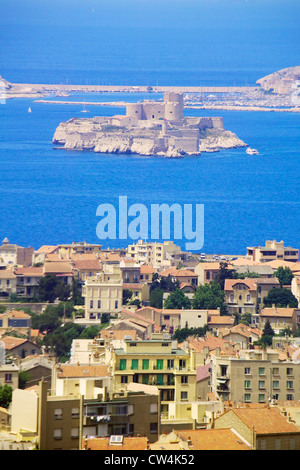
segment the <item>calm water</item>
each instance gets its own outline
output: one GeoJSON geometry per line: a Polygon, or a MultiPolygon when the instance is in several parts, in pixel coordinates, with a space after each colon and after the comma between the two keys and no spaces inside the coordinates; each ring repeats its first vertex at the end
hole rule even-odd
{"type": "MultiPolygon", "coordinates": [[[[111,203],[117,206],[119,195],[126,195],[130,203],[142,203],[148,206],[153,203],[202,203],[205,208],[205,235],[204,252],[244,253],[247,245],[262,244],[267,238],[282,240],[293,246],[299,246],[300,221],[299,158],[300,141],[299,116],[291,113],[235,112],[199,112],[198,115],[222,115],[225,126],[262,154],[258,157],[248,157],[242,148],[177,160],[121,155],[101,155],[88,152],[70,152],[53,149],[52,137],[59,122],[81,115],[79,105],[41,104],[25,99],[7,101],[0,109],[0,236],[24,246],[35,246],[83,240],[102,243],[96,236],[96,209],[100,203],[111,203]],[[28,114],[29,105],[33,112],[28,114]]],[[[16,82],[127,84],[232,85],[254,84],[257,79],[276,70],[299,63],[300,49],[297,1],[275,2],[262,1],[263,7],[259,11],[253,7],[260,2],[228,2],[236,5],[214,16],[208,2],[198,0],[203,7],[202,11],[185,9],[184,27],[179,27],[183,9],[175,0],[171,18],[165,6],[153,8],[147,16],[140,6],[133,10],[133,0],[129,4],[129,13],[115,1],[110,9],[102,2],[87,2],[89,10],[71,10],[68,0],[46,7],[34,8],[35,2],[13,1],[3,3],[0,32],[0,62],[0,73],[4,78],[16,82]],[[107,27],[114,12],[114,28],[107,27]]],[[[89,116],[123,114],[125,109],[91,107],[89,116]]],[[[114,95],[115,100],[139,100],[146,96],[114,95]]],[[[102,244],[110,247],[125,246],[126,242],[109,241],[102,244]]],[[[108,100],[106,95],[85,96],[86,100],[108,100]]]]}

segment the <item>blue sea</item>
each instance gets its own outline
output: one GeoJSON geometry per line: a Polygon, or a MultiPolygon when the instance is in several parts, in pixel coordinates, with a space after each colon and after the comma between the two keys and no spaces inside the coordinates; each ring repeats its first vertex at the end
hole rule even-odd
{"type": "MultiPolygon", "coordinates": [[[[105,247],[124,247],[133,240],[99,240],[95,232],[99,218],[95,214],[99,204],[108,203],[118,208],[118,196],[128,196],[128,204],[204,204],[204,244],[200,251],[210,253],[244,254],[247,246],[263,244],[266,239],[284,240],[287,245],[300,247],[300,185],[300,115],[286,112],[186,111],[188,115],[223,116],[225,128],[234,132],[244,141],[261,152],[259,156],[247,156],[244,149],[233,149],[180,159],[169,159],[128,155],[103,155],[90,152],[76,152],[53,148],[52,137],[58,124],[73,117],[82,117],[80,105],[69,105],[37,103],[30,99],[13,99],[0,106],[0,236],[22,246],[35,246],[82,241],[101,244],[105,247]]],[[[282,68],[299,65],[300,52],[299,29],[299,2],[290,0],[235,1],[207,0],[168,1],[92,1],[82,2],[67,0],[46,2],[12,0],[8,2],[1,1],[0,36],[0,75],[11,82],[26,83],[55,83],[133,85],[254,85],[257,79],[282,68]]],[[[94,101],[136,101],[147,98],[156,99],[162,95],[130,94],[77,95],[62,99],[94,101]]],[[[123,114],[125,108],[94,106],[88,106],[89,116],[123,114]]],[[[178,244],[185,248],[185,240],[173,240],[178,244]]]]}

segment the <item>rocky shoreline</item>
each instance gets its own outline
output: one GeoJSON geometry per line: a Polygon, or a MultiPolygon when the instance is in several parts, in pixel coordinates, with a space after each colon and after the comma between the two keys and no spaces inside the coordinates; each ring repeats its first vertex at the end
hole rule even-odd
{"type": "Polygon", "coordinates": [[[97,153],[116,154],[137,154],[143,156],[159,156],[177,158],[185,156],[199,155],[203,152],[216,152],[224,149],[244,147],[248,146],[232,132],[224,129],[219,129],[213,128],[202,131],[199,144],[199,150],[188,152],[176,147],[171,144],[168,145],[164,140],[159,138],[160,130],[159,126],[148,127],[135,129],[121,129],[117,126],[100,126],[96,118],[90,119],[78,119],[74,118],[64,123],[61,123],[56,130],[53,139],[53,144],[67,150],[89,150],[97,153]]]}

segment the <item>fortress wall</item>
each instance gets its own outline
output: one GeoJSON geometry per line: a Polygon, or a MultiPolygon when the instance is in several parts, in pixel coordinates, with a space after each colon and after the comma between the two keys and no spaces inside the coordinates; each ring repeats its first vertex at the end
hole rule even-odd
{"type": "Polygon", "coordinates": [[[143,103],[142,112],[142,119],[149,120],[153,120],[164,119],[165,117],[165,110],[164,103],[150,102],[145,102],[143,103]]]}
{"type": "Polygon", "coordinates": [[[143,107],[142,103],[128,103],[126,106],[126,116],[134,118],[132,117],[134,117],[138,119],[138,120],[142,119],[143,107]]]}
{"type": "Polygon", "coordinates": [[[212,117],[213,128],[218,128],[223,129],[224,127],[223,122],[223,118],[221,117],[212,117]]]}
{"type": "Polygon", "coordinates": [[[171,137],[169,140],[169,144],[173,145],[177,149],[181,149],[185,152],[190,153],[195,153],[199,152],[199,139],[191,137],[171,137]]]}

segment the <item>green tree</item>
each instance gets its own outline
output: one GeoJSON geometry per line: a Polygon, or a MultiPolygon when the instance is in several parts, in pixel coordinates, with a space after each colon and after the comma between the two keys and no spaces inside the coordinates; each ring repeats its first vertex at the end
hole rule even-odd
{"type": "Polygon", "coordinates": [[[85,328],[83,326],[68,322],[64,326],[60,326],[52,332],[46,335],[43,340],[44,345],[55,349],[57,357],[61,359],[69,356],[71,347],[73,339],[78,339],[85,328]]]}
{"type": "Polygon", "coordinates": [[[284,267],[280,266],[275,272],[274,275],[279,281],[281,288],[285,285],[291,285],[292,280],[294,276],[290,268],[288,267],[284,267]]]}
{"type": "Polygon", "coordinates": [[[174,290],[176,291],[171,292],[164,302],[164,308],[169,309],[190,309],[191,307],[191,300],[186,296],[182,290],[178,289],[174,290]]]}
{"type": "Polygon", "coordinates": [[[155,308],[162,309],[163,303],[163,295],[164,291],[158,287],[150,292],[149,301],[150,306],[154,307],[155,308]]]}
{"type": "Polygon", "coordinates": [[[229,269],[228,267],[228,263],[226,262],[220,262],[220,267],[216,278],[215,281],[216,282],[220,285],[221,289],[224,290],[225,280],[228,279],[235,279],[238,277],[236,271],[233,269],[229,269]]]}
{"type": "Polygon", "coordinates": [[[126,305],[131,298],[132,296],[132,291],[128,289],[123,289],[123,294],[122,292],[123,298],[123,305],[126,305]]]}
{"type": "Polygon", "coordinates": [[[249,326],[251,323],[252,316],[251,313],[245,313],[240,316],[239,323],[249,326]]]}
{"type": "Polygon", "coordinates": [[[33,329],[38,329],[42,333],[50,334],[60,326],[62,322],[59,318],[58,312],[56,307],[52,306],[48,306],[43,313],[39,315],[33,314],[31,318],[31,325],[33,329]]]}
{"type": "Polygon", "coordinates": [[[264,326],[262,336],[260,340],[260,344],[264,347],[269,346],[272,344],[272,339],[275,334],[274,331],[271,326],[269,320],[267,320],[264,326]]]}
{"type": "Polygon", "coordinates": [[[25,389],[26,384],[30,379],[31,381],[32,376],[26,371],[20,371],[19,374],[19,385],[18,385],[20,389],[25,389]]]}
{"type": "Polygon", "coordinates": [[[5,409],[9,408],[10,404],[12,400],[12,387],[6,384],[2,386],[0,386],[0,407],[7,408],[5,409]]]}
{"type": "Polygon", "coordinates": [[[78,306],[79,305],[84,305],[84,299],[82,296],[82,290],[79,284],[78,279],[74,278],[73,278],[72,282],[71,291],[71,301],[72,301],[74,305],[78,306]]]}
{"type": "Polygon", "coordinates": [[[52,303],[58,298],[63,301],[69,300],[71,290],[69,285],[67,285],[54,274],[47,274],[40,279],[37,290],[37,293],[40,300],[52,303]]]}
{"type": "Polygon", "coordinates": [[[165,276],[160,277],[159,274],[155,273],[152,278],[152,281],[150,285],[150,292],[154,290],[159,289],[163,290],[165,292],[171,292],[179,288],[179,282],[177,279],[173,279],[171,275],[165,276]]]}
{"type": "Polygon", "coordinates": [[[266,297],[264,297],[263,302],[265,307],[270,307],[274,305],[279,308],[287,307],[288,306],[291,308],[297,308],[298,304],[298,302],[296,298],[290,290],[283,288],[272,288],[266,297]]]}
{"type": "Polygon", "coordinates": [[[173,339],[178,341],[180,343],[184,341],[190,336],[196,336],[201,337],[205,336],[205,335],[208,330],[208,326],[204,324],[204,327],[194,328],[189,328],[187,327],[175,330],[173,337],[173,339]]]}
{"type": "Polygon", "coordinates": [[[215,282],[210,283],[212,284],[207,284],[201,285],[197,288],[192,301],[192,309],[215,309],[220,308],[221,315],[225,315],[227,311],[225,301],[225,296],[224,292],[221,288],[219,283],[215,282]]]}

